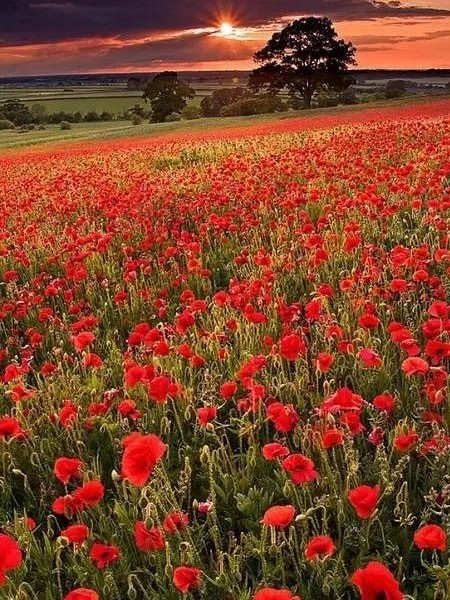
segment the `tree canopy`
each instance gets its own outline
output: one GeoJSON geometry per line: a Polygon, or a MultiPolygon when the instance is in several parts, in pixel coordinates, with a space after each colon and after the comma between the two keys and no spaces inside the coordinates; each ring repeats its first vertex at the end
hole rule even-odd
{"type": "Polygon", "coordinates": [[[150,102],[152,110],[152,116],[151,118],[153,122],[164,122],[169,115],[176,113],[180,113],[187,104],[187,100],[195,97],[195,91],[187,84],[178,78],[178,73],[166,71],[157,75],[145,85],[143,95],[143,99],[150,102]]]}
{"type": "Polygon", "coordinates": [[[264,48],[255,53],[254,60],[261,65],[252,72],[249,84],[254,90],[265,88],[274,92],[287,88],[293,100],[301,98],[305,107],[309,108],[314,94],[317,90],[325,86],[331,89],[342,88],[344,84],[345,73],[350,65],[357,65],[354,56],[356,50],[352,44],[339,39],[330,19],[323,17],[307,17],[294,21],[272,36],[264,48]]]}
{"type": "Polygon", "coordinates": [[[21,100],[13,98],[7,100],[0,105],[0,113],[1,117],[10,121],[16,125],[19,126],[33,123],[33,115],[28,107],[21,100]]]}
{"type": "Polygon", "coordinates": [[[236,87],[234,88],[221,88],[215,91],[210,95],[203,98],[201,102],[201,106],[202,112],[205,117],[215,117],[220,116],[223,109],[237,102],[251,97],[252,93],[249,89],[241,87],[236,87]]]}

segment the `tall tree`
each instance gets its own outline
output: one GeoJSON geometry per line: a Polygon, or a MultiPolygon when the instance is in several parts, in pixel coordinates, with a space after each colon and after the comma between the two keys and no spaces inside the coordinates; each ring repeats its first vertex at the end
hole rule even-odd
{"type": "Polygon", "coordinates": [[[345,73],[350,65],[357,65],[354,56],[356,49],[352,44],[339,39],[331,21],[325,17],[307,17],[294,21],[279,32],[275,33],[264,48],[254,54],[254,60],[261,65],[252,72],[249,83],[252,88],[257,89],[265,88],[272,91],[276,91],[286,88],[294,100],[302,99],[304,107],[309,108],[314,94],[321,86],[333,88],[338,84],[338,80],[345,77],[345,73]]]}
{"type": "Polygon", "coordinates": [[[159,74],[146,84],[143,94],[143,98],[146,102],[149,101],[152,109],[152,122],[164,122],[167,117],[173,113],[180,113],[187,104],[187,100],[195,97],[195,91],[186,83],[180,80],[177,73],[167,71],[159,74]]]}

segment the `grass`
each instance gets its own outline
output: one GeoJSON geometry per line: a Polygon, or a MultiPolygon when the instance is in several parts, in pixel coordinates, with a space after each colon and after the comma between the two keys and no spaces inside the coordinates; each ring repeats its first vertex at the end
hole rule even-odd
{"type": "Polygon", "coordinates": [[[140,93],[139,95],[121,96],[90,96],[61,98],[41,99],[37,101],[31,101],[25,103],[28,105],[39,104],[45,107],[48,114],[62,111],[69,113],[81,112],[83,114],[93,111],[100,113],[104,111],[115,114],[123,113],[137,103],[144,105],[140,93]]]}
{"type": "Polygon", "coordinates": [[[14,149],[40,145],[66,143],[68,142],[113,140],[126,138],[153,137],[169,133],[184,134],[253,125],[268,123],[293,118],[336,114],[392,106],[406,106],[412,104],[430,103],[448,96],[439,96],[438,98],[422,97],[411,97],[386,101],[386,100],[352,106],[341,106],[333,108],[317,109],[243,117],[211,118],[169,123],[151,124],[145,122],[141,125],[135,126],[128,121],[118,121],[74,124],[71,130],[62,131],[59,125],[49,125],[46,130],[21,133],[12,130],[0,131],[0,150],[14,149]]]}

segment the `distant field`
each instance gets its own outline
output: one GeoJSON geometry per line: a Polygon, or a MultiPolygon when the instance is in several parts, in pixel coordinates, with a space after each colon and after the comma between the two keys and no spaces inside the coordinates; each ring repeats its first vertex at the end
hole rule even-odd
{"type": "MultiPolygon", "coordinates": [[[[5,100],[17,97],[28,105],[39,104],[43,105],[48,113],[64,111],[69,113],[80,112],[84,114],[90,111],[102,112],[104,111],[116,114],[122,113],[137,103],[145,104],[142,100],[142,91],[131,91],[119,86],[88,86],[62,89],[54,88],[0,88],[0,103],[5,100]]],[[[194,87],[197,95],[189,104],[199,106],[203,97],[210,95],[214,90],[227,85],[202,84],[194,87]]]]}
{"type": "Polygon", "coordinates": [[[141,95],[129,96],[114,96],[90,96],[63,98],[41,99],[38,101],[26,101],[29,106],[38,103],[45,107],[47,113],[51,113],[63,111],[69,113],[82,112],[80,113],[85,114],[90,111],[95,111],[99,113],[106,111],[115,114],[122,113],[130,108],[137,103],[145,104],[141,99],[141,95]]]}
{"type": "MultiPolygon", "coordinates": [[[[12,88],[4,86],[0,88],[0,104],[4,101],[11,98],[18,98],[30,106],[37,104],[44,106],[48,114],[63,111],[69,113],[79,112],[85,114],[91,111],[96,111],[97,113],[108,112],[114,115],[120,115],[137,103],[146,106],[142,99],[142,92],[127,90],[124,84],[115,83],[110,85],[93,85],[41,87],[20,87],[12,88]]],[[[192,84],[196,92],[195,98],[191,100],[189,104],[199,107],[203,98],[211,94],[219,88],[245,85],[245,80],[236,81],[231,78],[229,80],[218,82],[204,82],[192,84]]],[[[416,79],[421,83],[445,84],[447,80],[442,77],[416,79]]],[[[387,80],[367,80],[365,85],[373,86],[374,91],[385,84],[387,80]]]]}

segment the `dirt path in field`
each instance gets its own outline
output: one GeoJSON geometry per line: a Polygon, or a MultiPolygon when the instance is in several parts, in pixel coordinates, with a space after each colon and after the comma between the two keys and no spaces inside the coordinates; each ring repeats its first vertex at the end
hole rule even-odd
{"type": "Polygon", "coordinates": [[[415,119],[423,117],[450,117],[450,98],[426,100],[422,99],[403,105],[360,108],[349,107],[348,111],[316,115],[310,114],[304,116],[280,118],[250,125],[240,125],[238,121],[234,126],[220,127],[220,120],[217,121],[218,127],[207,131],[165,131],[144,136],[105,140],[88,140],[57,142],[51,145],[19,148],[4,150],[0,163],[5,164],[45,156],[52,157],[82,154],[154,146],[175,142],[232,139],[276,133],[286,133],[351,124],[365,124],[396,119],[415,119]]]}

